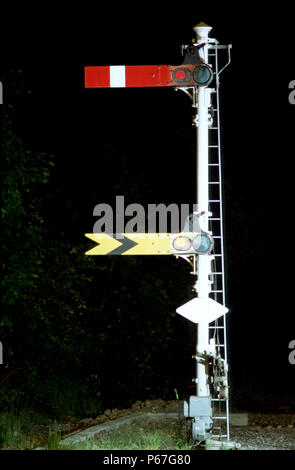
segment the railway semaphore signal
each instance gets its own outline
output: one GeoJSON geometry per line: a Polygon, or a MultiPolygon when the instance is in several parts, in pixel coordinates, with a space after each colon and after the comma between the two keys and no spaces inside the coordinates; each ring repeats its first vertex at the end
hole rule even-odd
{"type": "Polygon", "coordinates": [[[195,290],[198,296],[175,310],[182,316],[197,325],[196,351],[193,357],[196,362],[196,376],[193,380],[196,384],[196,395],[191,396],[184,403],[184,416],[192,420],[192,436],[195,441],[202,442],[214,437],[218,439],[221,449],[225,438],[227,447],[236,445],[229,442],[229,413],[226,316],[228,309],[225,304],[223,219],[222,196],[222,175],[219,104],[219,82],[220,74],[230,62],[231,45],[219,45],[218,40],[208,37],[212,28],[203,22],[194,27],[197,38],[191,44],[183,46],[183,63],[179,65],[135,65],[85,66],[85,88],[173,87],[183,91],[191,98],[193,108],[197,109],[193,122],[196,127],[197,135],[197,210],[186,223],[183,232],[177,234],[165,233],[135,233],[113,234],[101,233],[85,234],[98,245],[87,251],[86,255],[173,255],[185,259],[193,268],[192,274],[196,276],[195,290]],[[220,50],[226,50],[228,54],[227,63],[219,70],[218,55],[220,50]]]}

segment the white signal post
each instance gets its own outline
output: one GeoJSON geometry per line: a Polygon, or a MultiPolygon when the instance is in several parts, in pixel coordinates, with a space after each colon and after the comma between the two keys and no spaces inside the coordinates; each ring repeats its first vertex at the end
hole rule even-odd
{"type": "MultiPolygon", "coordinates": [[[[196,324],[196,353],[193,357],[196,361],[196,390],[196,396],[190,396],[189,401],[184,403],[184,416],[192,418],[192,435],[194,440],[200,441],[207,441],[211,436],[221,438],[226,437],[229,441],[229,426],[226,345],[225,315],[229,310],[224,304],[224,284],[222,220],[222,204],[221,187],[219,186],[219,198],[211,201],[219,204],[219,209],[215,206],[215,215],[211,220],[220,221],[220,232],[214,237],[220,240],[220,253],[207,251],[194,258],[192,265],[197,276],[195,287],[197,298],[193,299],[177,309],[178,313],[196,324]],[[224,344],[220,343],[219,333],[209,340],[209,328],[219,328],[218,332],[223,331],[224,344]],[[214,401],[225,402],[226,409],[215,415],[214,401]],[[213,327],[208,325],[223,316],[223,322],[213,327]],[[226,424],[226,434],[221,433],[220,419],[226,424]],[[221,262],[220,269],[216,269],[216,255],[221,262]],[[218,302],[216,293],[222,293],[222,303],[218,302]],[[211,299],[208,294],[214,294],[215,300],[211,299]],[[214,269],[210,266],[214,260],[214,269]],[[210,288],[215,283],[214,290],[210,288]],[[219,428],[219,434],[214,433],[219,428]],[[216,278],[216,274],[223,277],[216,278]]],[[[191,93],[188,87],[183,89],[191,98],[196,109],[196,115],[193,120],[196,127],[196,163],[197,173],[196,177],[197,187],[196,193],[197,201],[197,211],[195,215],[199,221],[201,230],[211,236],[209,229],[209,219],[212,215],[209,204],[212,194],[209,190],[211,184],[221,185],[221,163],[220,154],[218,90],[220,73],[230,62],[230,51],[231,45],[225,46],[218,45],[218,41],[208,37],[211,27],[203,22],[193,28],[197,36],[194,46],[198,49],[200,58],[207,67],[212,67],[208,59],[214,57],[215,78],[213,88],[208,87],[212,81],[212,77],[206,81],[206,70],[204,66],[200,73],[200,79],[199,86],[193,87],[191,93]],[[228,63],[218,72],[217,49],[228,49],[228,63]],[[218,130],[218,145],[209,145],[209,128],[218,130]],[[209,162],[209,147],[214,147],[218,149],[218,164],[216,160],[216,153],[213,159],[215,163],[209,162]],[[209,166],[218,166],[218,182],[211,175],[209,181],[209,166]],[[214,91],[216,95],[216,109],[211,103],[211,95],[214,91]],[[216,111],[216,125],[213,127],[213,116],[216,111]]]]}
{"type": "MultiPolygon", "coordinates": [[[[208,167],[208,132],[209,120],[208,109],[210,105],[210,101],[211,89],[206,87],[199,87],[196,89],[197,97],[197,177],[197,206],[199,212],[204,212],[202,219],[203,224],[202,227],[207,233],[208,227],[209,192],[208,167]]],[[[198,279],[196,287],[198,298],[205,299],[209,299],[209,276],[211,272],[211,256],[208,254],[198,257],[198,279]]],[[[197,333],[196,352],[197,357],[205,353],[209,342],[208,318],[204,311],[204,319],[197,324],[197,333]]],[[[197,376],[196,380],[197,396],[209,396],[209,392],[208,377],[206,371],[206,365],[201,361],[197,360],[197,376]]],[[[212,28],[209,26],[196,26],[194,29],[197,35],[197,44],[205,44],[200,50],[200,54],[206,63],[208,63],[208,34],[212,28]]]]}

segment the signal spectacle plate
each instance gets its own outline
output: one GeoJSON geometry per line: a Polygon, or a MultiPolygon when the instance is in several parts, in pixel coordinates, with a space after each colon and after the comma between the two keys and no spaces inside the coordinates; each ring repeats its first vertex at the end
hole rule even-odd
{"type": "Polygon", "coordinates": [[[204,86],[208,85],[211,81],[213,77],[213,73],[211,69],[208,65],[204,64],[200,64],[194,69],[193,74],[193,78],[196,83],[200,86],[204,86]]]}

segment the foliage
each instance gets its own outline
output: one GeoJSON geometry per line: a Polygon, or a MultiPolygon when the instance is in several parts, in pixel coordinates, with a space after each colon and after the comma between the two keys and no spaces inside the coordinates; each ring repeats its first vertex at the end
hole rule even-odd
{"type": "MultiPolygon", "coordinates": [[[[46,198],[46,189],[51,169],[54,165],[53,156],[42,153],[34,153],[24,149],[21,140],[14,134],[9,105],[2,107],[3,121],[3,145],[2,149],[3,161],[1,170],[2,192],[1,198],[2,266],[1,293],[1,340],[4,345],[6,368],[1,380],[3,384],[1,398],[6,405],[14,406],[30,399],[49,411],[60,412],[65,409],[65,390],[71,391],[74,383],[83,378],[74,376],[85,357],[80,351],[88,345],[87,328],[83,326],[83,315],[86,309],[85,295],[87,291],[85,286],[91,284],[92,280],[83,269],[83,259],[74,254],[72,248],[62,241],[55,242],[51,240],[41,213],[43,198],[46,198]],[[78,263],[82,270],[81,274],[76,267],[78,263]]],[[[85,393],[85,384],[79,388],[79,395],[85,393]]],[[[100,338],[96,338],[98,349],[100,338]]]]}
{"type": "MultiPolygon", "coordinates": [[[[103,407],[125,406],[137,399],[169,394],[174,398],[173,391],[186,374],[190,377],[190,371],[182,369],[179,350],[190,357],[193,345],[190,341],[190,330],[186,322],[179,322],[174,311],[182,300],[187,300],[191,278],[188,267],[175,259],[151,261],[144,257],[118,259],[86,257],[87,241],[78,243],[72,244],[64,227],[48,225],[47,202],[53,200],[53,193],[59,191],[52,182],[55,163],[55,156],[27,150],[14,130],[12,106],[3,105],[1,110],[3,119],[3,161],[1,171],[2,188],[1,203],[2,218],[1,223],[2,241],[1,318],[0,322],[5,364],[0,376],[1,389],[0,400],[2,407],[11,410],[18,409],[26,405],[53,416],[98,414],[103,407]],[[166,274],[174,270],[173,281],[166,274]],[[179,287],[179,292],[174,289],[175,281],[179,287]]],[[[73,205],[73,196],[67,195],[66,204],[73,205]]]]}
{"type": "Polygon", "coordinates": [[[169,423],[164,421],[148,425],[143,422],[138,425],[134,424],[128,428],[121,427],[118,432],[114,431],[110,432],[103,432],[94,438],[85,441],[78,444],[68,444],[61,442],[54,448],[69,450],[69,449],[78,450],[111,450],[115,449],[124,450],[190,450],[194,446],[187,425],[182,421],[169,423]]]}

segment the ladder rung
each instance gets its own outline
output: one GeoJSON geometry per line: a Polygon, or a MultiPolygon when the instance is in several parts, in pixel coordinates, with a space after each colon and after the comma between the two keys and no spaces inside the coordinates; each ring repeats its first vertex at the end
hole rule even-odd
{"type": "Polygon", "coordinates": [[[223,420],[224,418],[226,421],[227,417],[227,416],[213,416],[213,419],[223,420]]]}
{"type": "Polygon", "coordinates": [[[222,202],[219,200],[209,200],[208,202],[210,203],[211,202],[222,202]]]}
{"type": "Polygon", "coordinates": [[[218,181],[210,182],[209,180],[208,184],[220,184],[220,182],[218,181]]]}
{"type": "Polygon", "coordinates": [[[218,145],[210,145],[207,147],[212,148],[218,148],[218,145]]]}
{"type": "Polygon", "coordinates": [[[222,290],[211,290],[212,293],[221,293],[224,291],[222,290]]]}
{"type": "Polygon", "coordinates": [[[231,49],[232,48],[232,44],[226,45],[218,44],[214,43],[210,43],[209,45],[208,43],[208,48],[209,50],[213,50],[215,53],[217,48],[218,51],[219,50],[231,49]]]}
{"type": "Polygon", "coordinates": [[[212,398],[211,401],[221,402],[225,402],[227,400],[223,398],[212,398]]]}
{"type": "Polygon", "coordinates": [[[223,237],[219,236],[214,236],[211,238],[220,239],[223,237]]]}
{"type": "Polygon", "coordinates": [[[215,221],[219,220],[220,222],[221,218],[209,218],[209,221],[215,221]]]}
{"type": "Polygon", "coordinates": [[[207,129],[212,129],[217,130],[218,128],[218,126],[214,127],[210,127],[207,129]]]}
{"type": "Polygon", "coordinates": [[[224,326],[209,326],[209,329],[224,329],[224,326]]]}
{"type": "Polygon", "coordinates": [[[227,434],[222,434],[224,435],[218,434],[212,434],[211,437],[219,437],[220,438],[227,437],[227,434]]]}
{"type": "Polygon", "coordinates": [[[219,166],[219,163],[209,163],[208,166],[219,166]]]}

